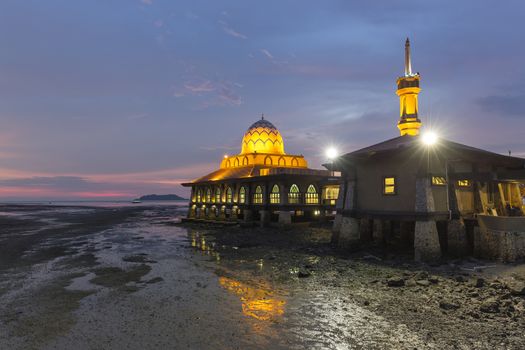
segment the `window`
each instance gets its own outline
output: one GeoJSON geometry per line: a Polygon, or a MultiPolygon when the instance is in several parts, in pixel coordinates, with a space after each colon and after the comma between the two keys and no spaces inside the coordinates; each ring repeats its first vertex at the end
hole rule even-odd
{"type": "Polygon", "coordinates": [[[272,190],[270,194],[270,203],[273,204],[280,204],[280,192],[279,187],[276,183],[272,188],[272,190]]]}
{"type": "Polygon", "coordinates": [[[314,185],[309,185],[309,186],[305,195],[305,203],[308,204],[318,204],[319,200],[319,197],[316,189],[314,185]]]}
{"type": "Polygon", "coordinates": [[[339,194],[339,186],[328,186],[324,188],[324,199],[323,197],[325,203],[329,203],[331,205],[335,205],[337,199],[339,194]]]}
{"type": "Polygon", "coordinates": [[[239,191],[239,202],[240,204],[244,204],[246,199],[246,192],[245,187],[241,187],[239,191]]]}
{"type": "Polygon", "coordinates": [[[232,203],[233,199],[233,195],[231,187],[228,187],[226,193],[226,202],[228,203],[232,203]]]}
{"type": "Polygon", "coordinates": [[[215,201],[216,203],[220,203],[221,201],[221,192],[220,188],[216,188],[215,193],[215,201]]]}
{"type": "Polygon", "coordinates": [[[264,164],[267,165],[271,165],[273,164],[272,159],[270,156],[267,156],[264,161],[264,164]]]}
{"type": "Polygon", "coordinates": [[[388,195],[392,195],[396,194],[395,178],[393,177],[385,177],[384,179],[383,190],[383,194],[388,195]]]}
{"type": "Polygon", "coordinates": [[[207,203],[211,203],[211,192],[210,188],[207,188],[206,193],[206,201],[207,203]]]}
{"type": "Polygon", "coordinates": [[[257,186],[255,190],[255,192],[253,196],[253,203],[256,204],[262,204],[263,202],[263,195],[261,186],[257,186]]]}
{"type": "Polygon", "coordinates": [[[439,176],[433,176],[432,179],[432,185],[439,186],[444,186],[446,185],[446,181],[445,177],[439,176]]]}
{"type": "Polygon", "coordinates": [[[199,188],[197,191],[196,200],[196,202],[201,202],[202,198],[202,192],[199,188]]]}
{"type": "Polygon", "coordinates": [[[290,190],[288,194],[288,200],[289,204],[299,204],[300,202],[300,194],[298,186],[295,184],[293,184],[290,188],[290,190]]]}
{"type": "Polygon", "coordinates": [[[470,180],[458,180],[457,183],[458,187],[470,187],[471,185],[471,184],[470,180]]]}

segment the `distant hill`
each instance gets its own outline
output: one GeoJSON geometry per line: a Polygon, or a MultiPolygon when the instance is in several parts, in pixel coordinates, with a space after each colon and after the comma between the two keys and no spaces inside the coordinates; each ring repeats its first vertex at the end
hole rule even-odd
{"type": "Polygon", "coordinates": [[[183,200],[187,201],[188,199],[179,196],[175,194],[158,195],[156,194],[148,194],[150,195],[145,195],[138,198],[139,200],[144,201],[151,201],[176,200],[183,200]]]}

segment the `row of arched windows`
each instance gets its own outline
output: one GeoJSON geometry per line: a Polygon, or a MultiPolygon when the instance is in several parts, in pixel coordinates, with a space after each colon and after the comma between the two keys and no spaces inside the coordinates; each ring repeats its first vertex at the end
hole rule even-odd
{"type": "MultiPolygon", "coordinates": [[[[222,193],[220,188],[218,186],[212,194],[211,188],[207,187],[203,193],[202,189],[197,189],[195,196],[196,202],[218,203],[222,202],[222,193]]],[[[310,184],[304,194],[304,204],[319,204],[319,194],[316,188],[313,184],[310,184]]],[[[301,204],[301,193],[297,184],[292,184],[288,193],[288,204],[301,204]]],[[[269,195],[270,204],[281,204],[281,193],[279,185],[274,184],[269,195]]],[[[255,189],[252,196],[252,204],[263,204],[263,188],[259,184],[255,189]]],[[[243,204],[247,203],[247,190],[245,186],[243,186],[239,189],[238,198],[238,203],[243,204]]],[[[226,187],[225,198],[226,203],[233,203],[233,191],[231,187],[226,187]]]]}
{"type": "MultiPolygon", "coordinates": [[[[289,164],[284,157],[279,157],[275,163],[274,160],[271,156],[267,156],[264,160],[264,165],[288,166],[297,167],[299,166],[299,161],[294,156],[291,160],[289,164]]],[[[245,166],[249,165],[249,159],[245,156],[241,159],[236,157],[234,161],[229,159],[226,162],[226,168],[245,166]]]]}

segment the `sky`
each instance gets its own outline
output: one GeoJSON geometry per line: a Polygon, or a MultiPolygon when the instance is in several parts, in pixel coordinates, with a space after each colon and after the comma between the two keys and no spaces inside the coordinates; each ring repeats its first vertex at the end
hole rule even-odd
{"type": "Polygon", "coordinates": [[[448,139],[495,152],[525,157],[525,55],[523,15],[525,7],[524,1],[431,1],[269,0],[265,1],[93,0],[1,0],[0,5],[0,200],[126,199],[149,193],[189,195],[180,184],[217,169],[223,155],[239,153],[243,132],[263,114],[282,132],[286,153],[303,154],[312,168],[321,168],[326,147],[335,145],[342,154],[397,136],[399,104],[395,91],[396,78],[403,74],[405,38],[410,37],[412,48],[412,67],[422,75],[419,112],[424,128],[432,128],[448,139]]]}

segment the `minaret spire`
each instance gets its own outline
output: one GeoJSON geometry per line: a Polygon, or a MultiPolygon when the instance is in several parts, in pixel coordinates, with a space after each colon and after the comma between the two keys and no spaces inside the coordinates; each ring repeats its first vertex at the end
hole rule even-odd
{"type": "Polygon", "coordinates": [[[405,44],[405,69],[404,76],[397,78],[397,89],[396,93],[400,99],[400,117],[397,125],[401,136],[407,135],[411,136],[415,136],[419,134],[419,129],[421,126],[421,122],[418,116],[418,95],[421,90],[419,86],[420,82],[420,78],[419,73],[412,73],[410,53],[410,42],[407,37],[405,44]]]}
{"type": "Polygon", "coordinates": [[[412,76],[411,60],[410,55],[410,42],[408,36],[405,43],[405,77],[412,76]]]}

